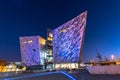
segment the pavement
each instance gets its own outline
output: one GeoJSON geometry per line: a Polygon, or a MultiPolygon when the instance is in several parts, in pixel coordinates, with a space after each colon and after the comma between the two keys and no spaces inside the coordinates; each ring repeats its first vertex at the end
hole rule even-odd
{"type": "Polygon", "coordinates": [[[77,79],[67,72],[65,71],[55,71],[53,72],[48,72],[36,73],[25,75],[24,73],[22,76],[10,77],[5,78],[2,80],[77,80],[77,79]]]}
{"type": "Polygon", "coordinates": [[[14,77],[0,78],[0,80],[120,80],[120,75],[106,75],[108,74],[102,75],[104,74],[91,75],[87,70],[83,69],[82,70],[78,70],[64,71],[62,71],[66,73],[65,74],[61,72],[57,71],[56,73],[56,71],[52,72],[47,72],[39,73],[25,74],[18,76],[14,77]]]}

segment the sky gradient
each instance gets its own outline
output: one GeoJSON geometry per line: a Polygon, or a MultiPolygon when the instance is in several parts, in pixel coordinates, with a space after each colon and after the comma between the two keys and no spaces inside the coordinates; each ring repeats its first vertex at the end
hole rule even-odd
{"type": "Polygon", "coordinates": [[[20,52],[19,37],[22,36],[30,36],[39,35],[45,38],[46,38],[46,36],[47,28],[54,29],[75,17],[84,11],[88,11],[87,21],[86,28],[84,45],[83,56],[83,60],[85,61],[89,60],[96,59],[96,54],[97,56],[96,49],[97,49],[103,57],[104,58],[105,56],[110,59],[110,55],[114,54],[116,58],[120,56],[120,0],[70,0],[23,0],[0,0],[0,37],[1,35],[0,42],[0,59],[6,59],[9,61],[20,61],[21,59],[20,52]]]}

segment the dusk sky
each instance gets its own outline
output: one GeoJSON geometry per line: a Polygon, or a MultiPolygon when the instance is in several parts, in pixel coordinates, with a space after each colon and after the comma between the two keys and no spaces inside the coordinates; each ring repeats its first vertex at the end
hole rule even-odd
{"type": "Polygon", "coordinates": [[[47,28],[54,29],[68,21],[75,17],[84,11],[88,11],[87,21],[86,28],[84,46],[83,55],[83,59],[84,61],[96,59],[97,54],[96,52],[96,48],[104,59],[105,55],[108,59],[113,54],[116,58],[120,57],[120,0],[0,0],[0,59],[5,59],[9,61],[20,61],[21,59],[20,51],[19,38],[21,36],[34,36],[39,35],[45,38],[46,38],[46,36],[47,28]]]}

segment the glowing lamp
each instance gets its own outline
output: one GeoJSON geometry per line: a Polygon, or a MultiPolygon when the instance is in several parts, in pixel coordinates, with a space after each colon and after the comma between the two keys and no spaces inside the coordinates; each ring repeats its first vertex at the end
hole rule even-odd
{"type": "Polygon", "coordinates": [[[114,60],[115,56],[113,55],[111,55],[111,59],[114,60]]]}

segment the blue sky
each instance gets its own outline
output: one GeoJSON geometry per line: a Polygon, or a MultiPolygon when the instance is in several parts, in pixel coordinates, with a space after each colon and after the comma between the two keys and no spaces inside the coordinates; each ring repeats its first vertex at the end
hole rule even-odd
{"type": "Polygon", "coordinates": [[[52,0],[0,0],[0,37],[1,35],[0,42],[0,59],[6,59],[10,61],[20,61],[21,59],[20,55],[19,38],[21,36],[29,36],[38,35],[42,36],[46,38],[47,27],[48,28],[54,29],[71,19],[75,17],[81,13],[86,10],[88,11],[87,24],[86,28],[84,45],[83,56],[83,60],[86,61],[93,59],[96,59],[96,54],[97,56],[96,49],[97,49],[103,57],[105,56],[109,58],[111,54],[114,54],[116,58],[120,56],[120,36],[119,38],[120,32],[120,1],[118,0],[68,0],[58,0],[60,1],[52,0]]]}

